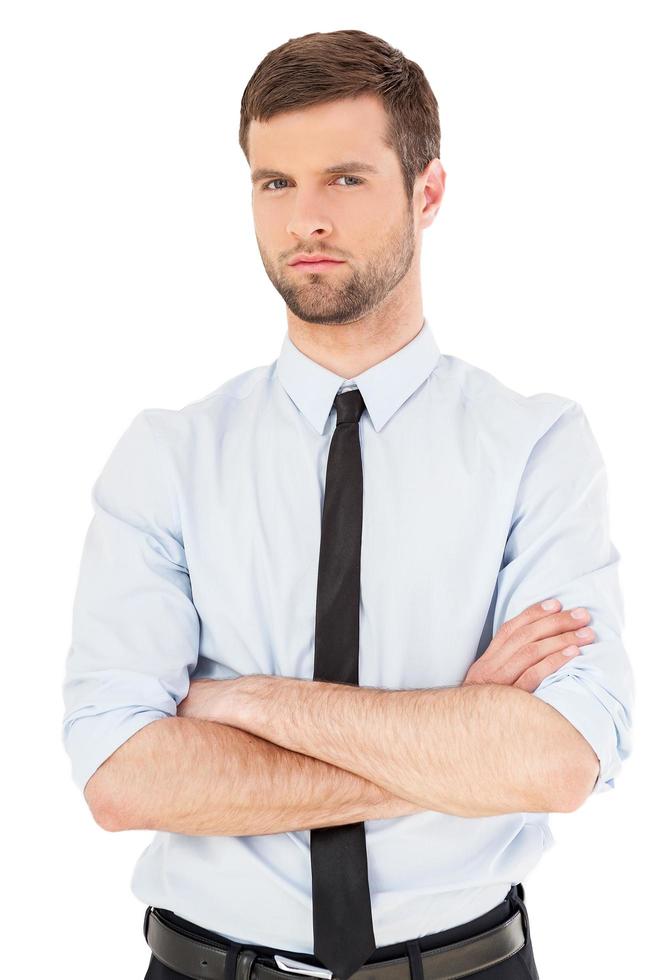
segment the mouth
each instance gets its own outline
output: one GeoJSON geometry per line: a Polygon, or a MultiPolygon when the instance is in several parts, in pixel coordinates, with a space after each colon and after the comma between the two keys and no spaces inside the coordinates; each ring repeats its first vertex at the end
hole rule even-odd
{"type": "Polygon", "coordinates": [[[324,271],[344,263],[343,261],[331,260],[319,260],[317,261],[302,261],[291,264],[291,268],[302,271],[324,271]]]}

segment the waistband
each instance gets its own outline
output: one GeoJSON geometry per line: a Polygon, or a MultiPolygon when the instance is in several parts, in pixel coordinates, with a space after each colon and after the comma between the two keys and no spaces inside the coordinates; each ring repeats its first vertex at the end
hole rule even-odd
{"type": "MultiPolygon", "coordinates": [[[[452,980],[492,966],[512,956],[525,945],[530,931],[523,884],[512,885],[505,899],[487,913],[456,927],[376,949],[370,959],[352,976],[357,980],[452,980]]],[[[315,966],[324,973],[323,965],[315,956],[251,943],[236,942],[179,917],[169,910],[149,906],[146,910],[143,928],[145,938],[154,956],[171,969],[194,980],[288,980],[288,972],[277,965],[276,955],[299,962],[294,977],[301,973],[301,964],[306,967],[305,976],[315,966]]]]}

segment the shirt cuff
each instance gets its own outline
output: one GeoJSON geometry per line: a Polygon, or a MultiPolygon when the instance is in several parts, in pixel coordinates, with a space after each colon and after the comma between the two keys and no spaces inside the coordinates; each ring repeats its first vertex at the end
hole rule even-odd
{"type": "Polygon", "coordinates": [[[534,696],[554,707],[581,733],[595,751],[600,763],[599,773],[590,795],[615,789],[614,779],[621,767],[621,757],[618,750],[618,735],[615,723],[609,711],[598,697],[586,685],[585,681],[574,674],[565,674],[546,685],[545,681],[533,692],[534,696]]]}
{"type": "Polygon", "coordinates": [[[159,718],[172,717],[169,713],[159,709],[146,708],[141,710],[132,708],[111,709],[98,715],[74,718],[64,732],[65,747],[72,761],[72,777],[75,784],[83,791],[89,779],[104,761],[130,737],[149,723],[159,718]]]}

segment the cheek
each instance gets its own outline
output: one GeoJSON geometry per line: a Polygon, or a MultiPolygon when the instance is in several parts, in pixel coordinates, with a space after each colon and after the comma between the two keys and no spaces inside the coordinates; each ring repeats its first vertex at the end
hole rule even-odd
{"type": "Polygon", "coordinates": [[[277,236],[287,223],[283,209],[278,207],[278,203],[275,207],[259,202],[252,209],[252,215],[255,229],[258,236],[267,239],[277,236]]]}
{"type": "Polygon", "coordinates": [[[374,198],[367,196],[364,200],[360,199],[354,202],[349,202],[349,206],[342,208],[341,219],[350,229],[353,234],[365,239],[370,243],[383,240],[390,234],[404,224],[406,220],[405,211],[400,209],[395,202],[389,203],[386,198],[374,198]]]}
{"type": "Polygon", "coordinates": [[[362,255],[375,252],[380,242],[385,241],[394,219],[389,217],[381,206],[377,207],[372,202],[359,200],[344,202],[337,209],[333,208],[330,213],[334,235],[338,244],[353,256],[357,254],[362,255]]]}

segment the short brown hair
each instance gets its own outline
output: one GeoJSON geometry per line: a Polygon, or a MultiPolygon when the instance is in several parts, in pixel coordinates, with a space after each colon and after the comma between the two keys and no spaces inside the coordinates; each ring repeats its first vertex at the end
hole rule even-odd
{"type": "Polygon", "coordinates": [[[388,116],[388,122],[383,138],[385,145],[395,150],[401,165],[407,198],[411,200],[416,176],[422,172],[430,161],[440,155],[440,128],[438,104],[424,73],[418,64],[405,58],[402,52],[378,37],[359,30],[341,30],[328,33],[315,32],[291,39],[267,53],[255,70],[243,92],[241,103],[239,143],[248,161],[248,134],[251,120],[266,121],[278,113],[354,96],[367,92],[375,93],[381,98],[388,116]]]}

